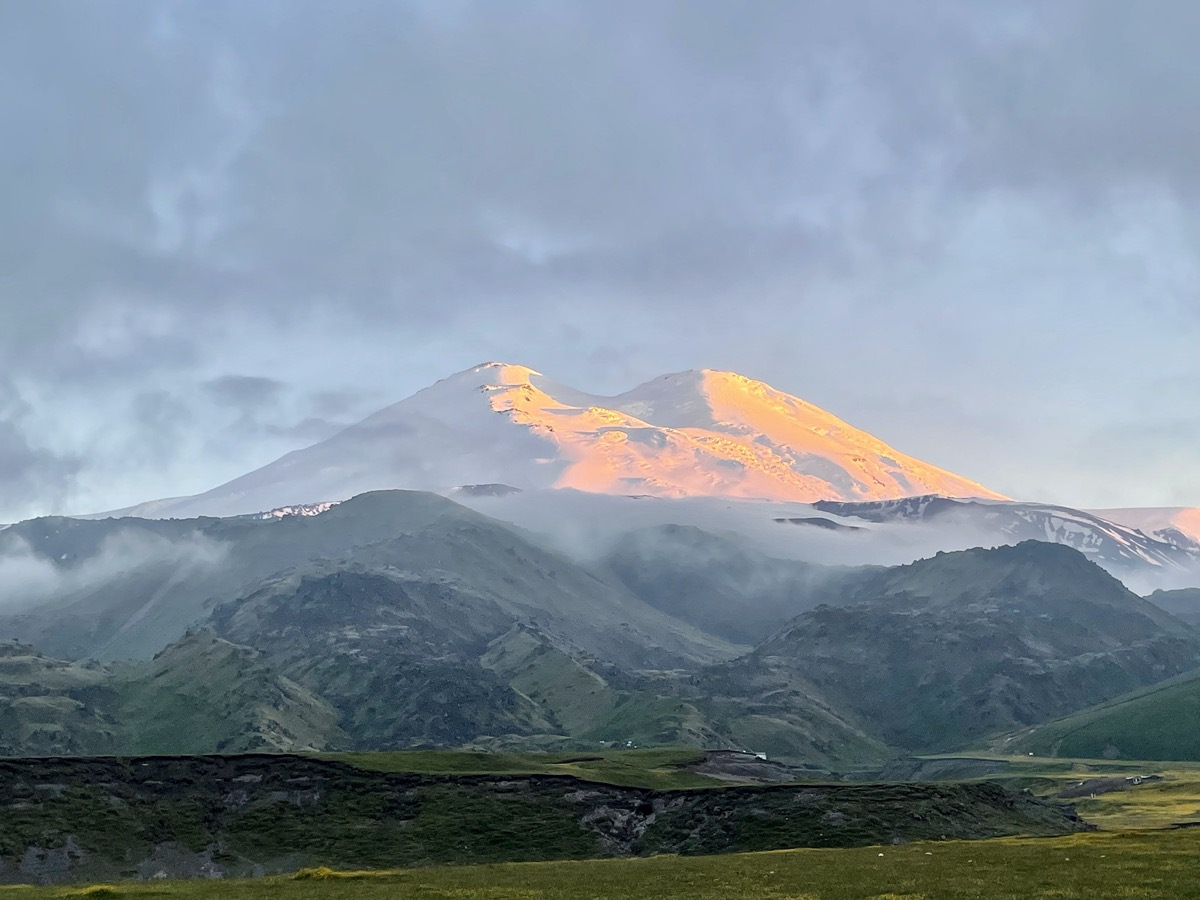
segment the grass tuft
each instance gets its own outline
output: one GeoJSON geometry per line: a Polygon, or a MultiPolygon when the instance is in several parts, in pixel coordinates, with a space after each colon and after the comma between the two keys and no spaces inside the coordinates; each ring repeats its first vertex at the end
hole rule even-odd
{"type": "Polygon", "coordinates": [[[370,877],[373,873],[359,870],[353,871],[336,870],[325,866],[301,868],[291,877],[295,880],[332,880],[336,879],[347,880],[360,880],[370,877]]]}

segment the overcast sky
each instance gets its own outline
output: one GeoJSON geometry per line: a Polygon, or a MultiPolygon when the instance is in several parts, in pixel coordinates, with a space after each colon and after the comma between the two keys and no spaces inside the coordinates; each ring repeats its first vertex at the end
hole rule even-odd
{"type": "Polygon", "coordinates": [[[540,2],[221,0],[94,2],[0,2],[0,521],[49,512],[100,510],[205,489],[315,440],[448,374],[492,358],[526,364],[584,390],[613,394],[661,373],[703,367],[737,370],[820,405],[906,451],[1014,496],[1083,506],[1200,504],[1200,5],[1191,0],[753,2],[540,2]]]}

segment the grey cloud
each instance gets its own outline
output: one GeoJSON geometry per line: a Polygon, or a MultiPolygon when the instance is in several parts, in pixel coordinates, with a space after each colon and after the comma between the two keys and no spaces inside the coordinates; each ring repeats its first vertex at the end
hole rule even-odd
{"type": "Polygon", "coordinates": [[[1188,3],[1154,2],[1138,6],[1111,0],[1030,5],[1025,30],[1029,38],[976,61],[964,86],[963,109],[970,117],[968,172],[977,179],[1075,192],[1080,199],[1091,202],[1118,186],[1138,182],[1160,183],[1193,197],[1200,184],[1200,162],[1192,150],[1200,139],[1200,75],[1193,38],[1200,28],[1200,8],[1188,3]]]}
{"type": "Polygon", "coordinates": [[[155,535],[119,530],[106,538],[94,554],[71,568],[62,568],[53,561],[34,553],[27,543],[8,541],[0,552],[0,611],[19,611],[52,596],[84,588],[94,589],[124,574],[151,566],[166,566],[181,575],[219,565],[228,553],[228,545],[197,533],[187,538],[172,540],[155,535]]]}
{"type": "Polygon", "coordinates": [[[225,375],[205,382],[202,386],[208,395],[218,404],[227,405],[244,412],[254,412],[277,402],[285,387],[283,383],[275,379],[263,376],[225,375]]]}
{"type": "Polygon", "coordinates": [[[83,462],[80,458],[32,445],[14,422],[0,421],[0,507],[9,513],[31,511],[61,502],[70,493],[83,462]]]}
{"type": "Polygon", "coordinates": [[[1055,483],[1054,462],[1007,464],[1001,451],[1028,407],[1011,455],[1033,456],[1093,428],[1100,403],[1132,404],[1170,356],[1174,378],[1198,377],[1185,346],[1200,335],[1200,225],[1196,216],[1200,77],[1190,44],[1200,22],[1194,3],[932,1],[920,7],[879,0],[744,5],[704,0],[618,0],[602,3],[375,2],[110,2],[101,7],[49,0],[0,8],[0,97],[7,129],[0,148],[1,359],[46,401],[19,421],[20,442],[51,455],[36,470],[122,504],[145,485],[134,464],[191,488],[239,474],[233,467],[310,440],[484,357],[517,358],[583,388],[615,391],[665,370],[707,365],[744,370],[860,421],[859,408],[889,440],[977,478],[1055,483]],[[1119,357],[1134,371],[1109,389],[1078,374],[1119,357]],[[961,393],[972,414],[927,427],[961,393]],[[881,404],[873,398],[889,391],[912,403],[881,404]]]}
{"type": "Polygon", "coordinates": [[[76,478],[84,462],[79,456],[37,444],[31,440],[23,424],[31,416],[32,408],[14,384],[0,375],[0,514],[15,518],[14,513],[21,514],[43,510],[49,505],[62,503],[72,492],[76,478]]]}
{"type": "Polygon", "coordinates": [[[343,419],[348,416],[352,418],[361,418],[371,407],[363,405],[370,402],[362,389],[342,389],[340,390],[320,390],[312,392],[308,395],[307,400],[313,416],[320,418],[336,418],[343,419]]]}

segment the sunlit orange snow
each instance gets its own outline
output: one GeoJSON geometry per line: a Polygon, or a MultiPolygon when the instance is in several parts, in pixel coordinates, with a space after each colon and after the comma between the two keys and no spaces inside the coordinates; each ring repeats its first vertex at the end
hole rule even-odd
{"type": "Polygon", "coordinates": [[[983,486],[907,456],[813,405],[735,373],[701,370],[663,376],[622,395],[608,398],[590,396],[558,385],[523,366],[491,364],[476,369],[492,408],[553,445],[556,457],[566,464],[554,486],[609,493],[641,493],[665,496],[712,495],[806,501],[822,499],[873,500],[920,494],[1001,498],[983,486]]]}

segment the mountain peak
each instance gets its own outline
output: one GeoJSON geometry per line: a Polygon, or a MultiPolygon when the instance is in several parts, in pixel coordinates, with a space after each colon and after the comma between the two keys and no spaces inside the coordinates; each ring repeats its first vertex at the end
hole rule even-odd
{"type": "Polygon", "coordinates": [[[520,384],[529,383],[532,377],[542,376],[540,372],[527,366],[499,361],[488,361],[451,376],[443,381],[451,381],[463,379],[472,379],[481,377],[487,382],[493,384],[520,384]]]}
{"type": "Polygon", "coordinates": [[[921,494],[1001,498],[983,486],[902,453],[818,407],[747,376],[724,370],[696,369],[662,375],[617,396],[594,395],[556,382],[527,366],[491,360],[446,378],[312,447],[298,451],[208,493],[145,509],[150,516],[241,514],[293,504],[343,499],[365,491],[394,488],[446,491],[462,484],[503,483],[519,489],[568,488],[598,493],[749,498],[810,502],[817,500],[882,500],[921,494]]]}

